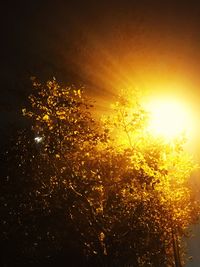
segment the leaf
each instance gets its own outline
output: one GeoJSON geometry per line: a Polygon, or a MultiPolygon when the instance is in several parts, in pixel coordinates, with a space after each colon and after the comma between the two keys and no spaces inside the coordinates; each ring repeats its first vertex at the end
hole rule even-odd
{"type": "Polygon", "coordinates": [[[49,120],[49,116],[46,114],[45,114],[42,119],[45,121],[48,121],[49,120]]]}

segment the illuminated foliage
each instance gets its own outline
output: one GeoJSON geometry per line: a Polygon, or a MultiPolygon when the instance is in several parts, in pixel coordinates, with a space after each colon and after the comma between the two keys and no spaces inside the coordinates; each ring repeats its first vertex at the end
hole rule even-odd
{"type": "MultiPolygon", "coordinates": [[[[113,108],[112,114],[98,123],[91,114],[92,105],[85,97],[81,89],[59,86],[55,79],[42,85],[33,79],[34,91],[30,98],[31,108],[23,110],[24,115],[31,119],[32,133],[21,134],[15,147],[17,152],[13,153],[17,159],[10,171],[14,177],[22,177],[17,181],[26,181],[25,190],[19,191],[16,196],[21,208],[13,208],[14,212],[19,211],[14,219],[20,223],[22,239],[26,248],[25,235],[34,235],[29,248],[36,257],[41,250],[45,243],[49,251],[63,250],[66,245],[66,250],[72,250],[85,257],[86,266],[172,266],[178,255],[174,252],[181,245],[180,240],[182,236],[186,235],[189,225],[197,221],[199,214],[199,207],[194,197],[189,182],[189,178],[195,166],[183,149],[184,140],[180,138],[169,143],[156,139],[147,132],[145,127],[149,116],[134,97],[132,101],[121,95],[113,108]],[[32,224],[27,226],[25,217],[28,216],[32,224]],[[16,173],[16,164],[20,166],[18,175],[16,173]]],[[[8,201],[11,195],[7,194],[4,201],[8,201]]],[[[9,219],[4,219],[8,225],[9,219]]]]}

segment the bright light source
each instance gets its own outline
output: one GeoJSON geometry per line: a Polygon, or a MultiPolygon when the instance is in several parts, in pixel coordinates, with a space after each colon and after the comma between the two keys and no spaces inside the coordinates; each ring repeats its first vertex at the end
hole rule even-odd
{"type": "Polygon", "coordinates": [[[38,136],[34,138],[35,142],[38,143],[42,142],[43,138],[44,137],[38,136]]]}
{"type": "Polygon", "coordinates": [[[157,99],[152,101],[148,104],[148,108],[147,108],[150,113],[149,129],[152,133],[156,135],[163,136],[168,139],[172,139],[178,136],[183,132],[187,134],[191,133],[192,129],[192,117],[188,109],[184,104],[179,102],[172,99],[157,99]]]}

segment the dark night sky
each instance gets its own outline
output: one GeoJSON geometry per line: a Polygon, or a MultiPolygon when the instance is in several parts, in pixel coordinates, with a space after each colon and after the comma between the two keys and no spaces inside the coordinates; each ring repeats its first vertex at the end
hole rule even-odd
{"type": "MultiPolygon", "coordinates": [[[[25,105],[27,96],[31,90],[29,78],[32,74],[43,80],[56,76],[58,80],[69,84],[73,83],[86,85],[90,94],[102,99],[111,98],[114,94],[114,87],[130,85],[142,87],[157,86],[156,80],[162,80],[169,85],[180,83],[186,85],[186,93],[199,111],[200,97],[199,89],[200,81],[199,75],[200,49],[200,4],[196,1],[125,1],[44,1],[20,1],[5,1],[1,5],[1,72],[0,127],[2,131],[2,140],[10,129],[21,123],[19,114],[21,107],[25,105]]],[[[192,242],[191,253],[195,253],[194,262],[187,266],[195,267],[200,266],[198,255],[200,244],[198,240],[192,242]]]]}
{"type": "Polygon", "coordinates": [[[48,1],[18,1],[14,3],[7,1],[1,8],[2,13],[1,20],[2,31],[1,52],[1,83],[2,88],[0,104],[1,108],[1,119],[6,123],[11,120],[18,108],[22,106],[31,88],[28,80],[31,75],[37,76],[43,80],[55,76],[61,81],[68,83],[80,83],[88,86],[93,94],[107,98],[112,95],[116,86],[125,86],[131,75],[134,86],[145,87],[154,86],[155,79],[161,79],[170,84],[177,83],[181,80],[183,84],[188,84],[188,89],[193,88],[192,97],[199,96],[197,88],[199,87],[199,45],[200,41],[199,28],[199,15],[200,11],[197,1],[140,1],[101,1],[101,5],[95,1],[48,1]]]}

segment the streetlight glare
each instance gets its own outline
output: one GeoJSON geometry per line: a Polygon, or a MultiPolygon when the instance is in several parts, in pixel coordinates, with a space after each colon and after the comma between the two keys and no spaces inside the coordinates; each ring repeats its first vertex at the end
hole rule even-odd
{"type": "Polygon", "coordinates": [[[149,131],[156,135],[165,137],[166,139],[170,140],[176,137],[177,137],[184,132],[188,137],[191,133],[192,129],[192,117],[189,110],[187,106],[180,102],[172,99],[155,99],[157,100],[150,101],[147,108],[150,114],[149,125],[149,131]]]}

